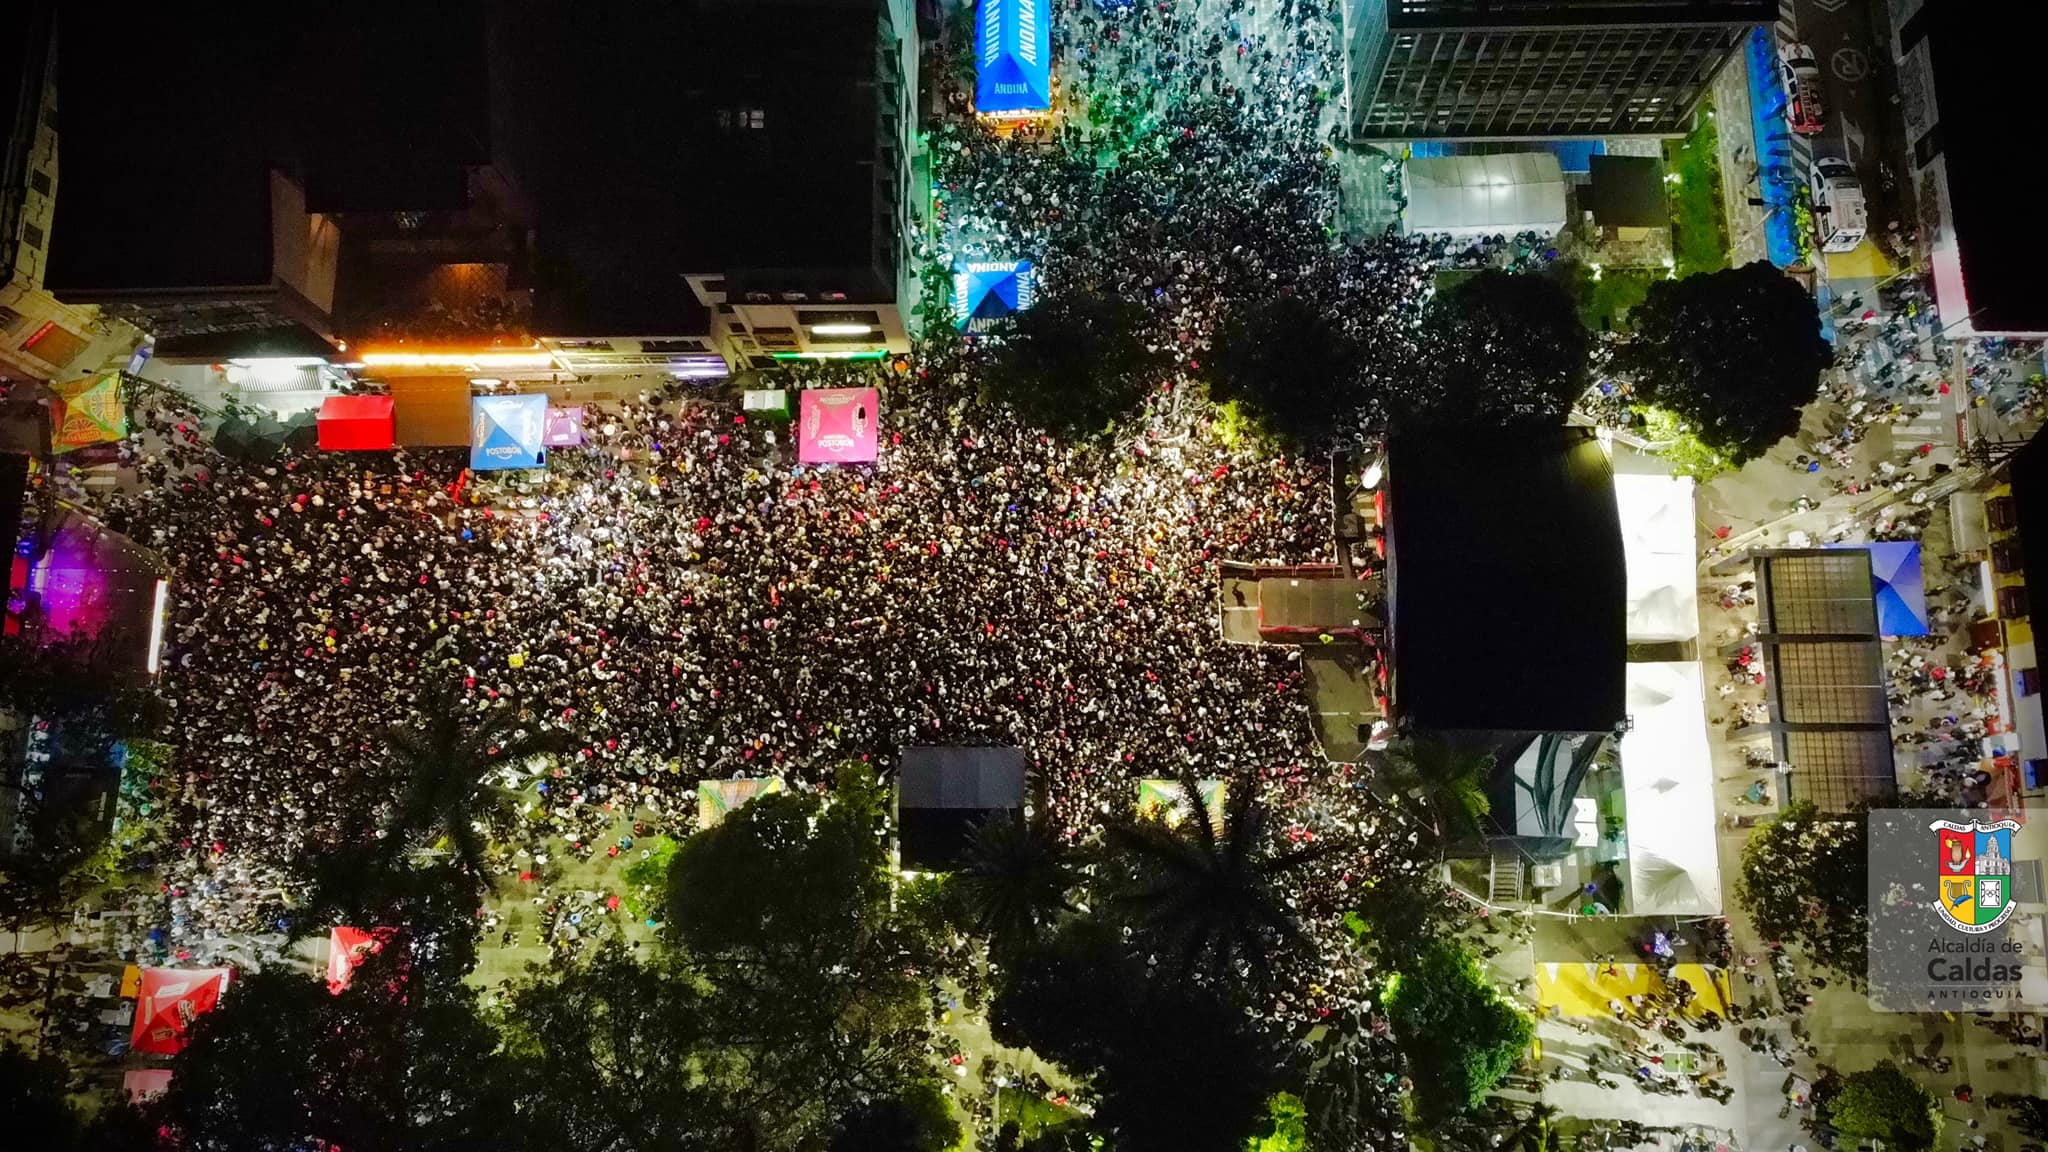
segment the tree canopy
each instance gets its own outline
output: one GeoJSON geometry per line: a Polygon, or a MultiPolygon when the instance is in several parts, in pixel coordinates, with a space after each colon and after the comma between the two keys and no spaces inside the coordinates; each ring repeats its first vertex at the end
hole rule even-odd
{"type": "Polygon", "coordinates": [[[1885,1148],[1908,1152],[1926,1152],[1933,1147],[1940,1131],[1939,1102],[1933,1094],[1910,1079],[1893,1061],[1885,1060],[1871,1068],[1845,1077],[1841,1090],[1828,1105],[1827,1119],[1840,1133],[1858,1139],[1882,1141],[1885,1148]]]}
{"type": "Polygon", "coordinates": [[[1633,333],[1617,347],[1611,367],[1619,374],[1633,379],[1642,398],[1685,419],[1702,441],[1739,463],[1757,456],[1798,429],[1803,408],[1816,397],[1821,373],[1832,360],[1813,301],[1799,285],[1761,260],[1739,268],[1655,283],[1631,317],[1633,333]]]}
{"type": "Polygon", "coordinates": [[[1033,941],[1058,914],[1074,909],[1069,895],[1080,881],[1075,853],[1042,816],[1048,809],[1041,803],[1036,818],[1027,818],[1022,811],[996,814],[980,823],[970,836],[962,862],[952,878],[973,918],[974,928],[989,940],[991,947],[1002,953],[1033,941]]]}
{"type": "Polygon", "coordinates": [[[513,989],[503,1011],[501,1032],[518,1090],[524,1134],[537,1147],[573,1149],[715,1149],[746,1147],[752,1132],[740,1107],[746,1086],[742,1061],[720,1048],[720,1021],[709,990],[683,970],[660,962],[641,964],[613,943],[578,964],[537,973],[513,989]]]}
{"type": "Polygon", "coordinates": [[[1435,296],[1423,315],[1424,376],[1403,415],[1418,422],[1484,425],[1559,424],[1588,386],[1591,341],[1569,292],[1550,277],[1488,269],[1460,282],[1435,296]]]}
{"type": "Polygon", "coordinates": [[[1282,1056],[1251,1029],[1243,1011],[1211,990],[1164,975],[1124,949],[1119,928],[1102,917],[1077,917],[1066,920],[1055,934],[1007,966],[991,1011],[991,1029],[1002,1044],[1029,1048],[1071,1072],[1090,1077],[1099,1098],[1095,1127],[1112,1134],[1118,1152],[1240,1152],[1264,1113],[1266,1098],[1277,1086],[1282,1056]]]}
{"type": "Polygon", "coordinates": [[[1499,994],[1470,951],[1456,941],[1436,939],[1404,963],[1387,987],[1383,998],[1396,1038],[1409,1061],[1410,1075],[1419,1088],[1413,1097],[1424,1119],[1440,1120],[1476,1107],[1523,1058],[1535,1032],[1532,1021],[1499,994]]]}
{"type": "Polygon", "coordinates": [[[389,759],[402,784],[383,842],[387,855],[401,855],[425,837],[446,836],[459,862],[480,878],[485,878],[484,843],[476,823],[503,815],[506,795],[489,778],[500,766],[517,764],[535,755],[564,749],[566,736],[507,702],[480,711],[466,705],[457,691],[445,691],[435,708],[415,725],[393,725],[383,734],[389,759]]]}
{"type": "Polygon", "coordinates": [[[831,795],[792,792],[762,796],[683,843],[672,867],[669,925],[682,960],[710,983],[722,1041],[740,1060],[751,1089],[746,1109],[771,1143],[823,1131],[859,1103],[898,1091],[921,1076],[928,1028],[928,971],[936,965],[930,940],[891,906],[886,849],[886,793],[864,766],[841,768],[831,795]]]}
{"type": "Polygon", "coordinates": [[[333,996],[321,981],[290,971],[257,972],[237,980],[218,1008],[195,1021],[188,1046],[175,1059],[170,1089],[151,1110],[182,1147],[201,1152],[278,1152],[320,1144],[366,1148],[468,1149],[506,1142],[513,1116],[495,1034],[478,1012],[473,994],[463,983],[425,980],[406,970],[398,950],[388,949],[366,961],[345,993],[333,996]]]}
{"type": "Polygon", "coordinates": [[[1743,847],[1735,895],[1764,939],[1797,944],[1811,960],[1844,975],[1860,979],[1865,975],[1868,952],[1868,866],[1866,821],[1860,815],[1838,818],[1822,817],[1811,801],[1796,800],[1775,819],[1757,829],[1743,847]]]}
{"type": "Polygon", "coordinates": [[[1472,751],[1444,738],[1424,735],[1393,741],[1374,761],[1373,786],[1399,806],[1418,808],[1432,837],[1442,842],[1480,834],[1492,806],[1486,788],[1495,766],[1491,752],[1472,751]]]}
{"type": "Polygon", "coordinates": [[[988,394],[1011,404],[1026,421],[1048,429],[1080,435],[1098,434],[1136,407],[1153,383],[1162,359],[1145,345],[1143,309],[1134,303],[1111,296],[1082,291],[1050,294],[1015,316],[986,368],[988,394]]]}
{"type": "Polygon", "coordinates": [[[859,1107],[847,1116],[829,1146],[829,1152],[946,1152],[960,1141],[961,1131],[946,1097],[930,1079],[912,1083],[895,1095],[880,1098],[859,1107]]]}
{"type": "Polygon", "coordinates": [[[1207,364],[1212,397],[1219,402],[1239,401],[1269,428],[1301,446],[1327,442],[1361,406],[1359,352],[1323,305],[1298,295],[1262,297],[1236,304],[1226,315],[1207,364]]]}
{"type": "MultiPolygon", "coordinates": [[[[1179,978],[1197,977],[1228,988],[1248,979],[1248,991],[1257,996],[1274,986],[1276,958],[1285,953],[1302,954],[1313,950],[1284,895],[1287,874],[1350,847],[1339,839],[1279,850],[1267,838],[1268,814],[1254,782],[1241,777],[1230,782],[1223,827],[1217,828],[1198,804],[1173,827],[1157,816],[1109,825],[1109,842],[1122,853],[1122,865],[1109,874],[1108,897],[1139,945],[1156,953],[1169,973],[1179,978]]],[[[1199,783],[1191,772],[1182,772],[1182,796],[1199,797],[1199,783]]]]}

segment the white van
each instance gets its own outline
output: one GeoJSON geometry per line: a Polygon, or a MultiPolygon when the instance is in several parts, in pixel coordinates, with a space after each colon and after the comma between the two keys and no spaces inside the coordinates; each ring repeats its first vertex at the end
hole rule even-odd
{"type": "Polygon", "coordinates": [[[1860,181],[1849,164],[1840,158],[1821,157],[1815,159],[1811,174],[1811,207],[1821,250],[1830,253],[1848,252],[1860,245],[1866,237],[1868,221],[1866,200],[1860,181]]]}

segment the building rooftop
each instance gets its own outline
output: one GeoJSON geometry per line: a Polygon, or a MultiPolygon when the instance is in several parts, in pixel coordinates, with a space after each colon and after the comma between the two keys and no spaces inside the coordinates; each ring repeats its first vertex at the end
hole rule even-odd
{"type": "Polygon", "coordinates": [[[1773,22],[1778,16],[1776,0],[1386,0],[1389,26],[1408,28],[1475,26],[1506,27],[1567,25],[1602,25],[1708,23],[1748,24],[1773,22]]]}
{"type": "Polygon", "coordinates": [[[683,273],[740,273],[747,269],[814,269],[816,280],[868,277],[842,291],[885,286],[874,264],[877,107],[875,81],[880,0],[829,4],[771,0],[745,4],[698,2],[628,6],[596,25],[574,10],[533,0],[514,4],[499,21],[496,62],[504,69],[510,168],[534,201],[545,272],[536,308],[541,328],[566,335],[674,331],[677,311],[695,307],[683,273]]]}
{"type": "Polygon", "coordinates": [[[920,870],[944,870],[958,863],[976,826],[994,814],[1023,809],[1026,795],[1027,761],[1023,750],[1012,747],[945,746],[914,746],[902,748],[897,780],[898,847],[902,866],[920,870]]]}
{"type": "Polygon", "coordinates": [[[19,216],[27,193],[28,167],[36,135],[37,118],[51,59],[52,36],[55,19],[55,4],[50,0],[25,0],[13,12],[13,34],[0,48],[0,286],[13,276],[19,216]]]}
{"type": "MultiPolygon", "coordinates": [[[[1927,3],[1913,21],[1925,21],[1940,121],[1936,130],[1947,171],[1951,216],[1955,225],[1972,328],[1987,332],[2048,332],[2048,295],[2039,291],[2039,270],[2048,263],[2048,232],[2030,224],[2024,207],[2032,198],[2013,140],[2040,137],[2045,117],[2035,81],[2037,47],[2048,34],[2048,13],[2033,5],[2013,5],[1999,10],[1995,35],[1988,35],[1982,12],[1969,4],[1927,3]]],[[[1964,320],[1965,316],[1942,316],[1944,324],[1964,320]]]]}
{"type": "Polygon", "coordinates": [[[392,0],[315,2],[275,19],[251,19],[240,8],[140,7],[123,14],[123,38],[176,65],[140,70],[112,69],[83,28],[74,28],[77,47],[59,53],[61,202],[51,246],[48,285],[61,294],[268,285],[272,270],[270,170],[282,169],[301,181],[313,211],[440,208],[463,193],[462,168],[488,156],[488,106],[480,0],[398,5],[392,0]]]}
{"type": "Polygon", "coordinates": [[[1624,717],[1625,569],[1611,467],[1603,450],[1585,429],[1559,428],[1540,432],[1401,435],[1388,445],[1388,553],[1394,712],[1405,724],[1428,731],[1607,732],[1624,717]]]}

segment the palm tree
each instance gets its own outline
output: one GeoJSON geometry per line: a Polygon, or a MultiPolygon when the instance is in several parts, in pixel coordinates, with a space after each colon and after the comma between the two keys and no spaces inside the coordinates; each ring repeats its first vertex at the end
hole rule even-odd
{"type": "Polygon", "coordinates": [[[1486,789],[1496,763],[1491,753],[1468,750],[1440,737],[1420,736],[1401,740],[1373,759],[1375,789],[1397,805],[1419,807],[1433,836],[1439,840],[1461,838],[1482,833],[1484,818],[1491,813],[1491,802],[1486,789]]]}
{"type": "Polygon", "coordinates": [[[1132,866],[1113,897],[1143,945],[1167,955],[1179,976],[1205,976],[1227,983],[1248,969],[1259,991],[1274,986],[1273,961],[1282,953],[1311,951],[1312,945],[1282,893],[1287,875],[1349,846],[1335,839],[1283,852],[1273,852],[1266,841],[1267,810],[1257,799],[1255,782],[1246,776],[1231,781],[1222,827],[1218,828],[1200,802],[1198,780],[1185,768],[1180,779],[1189,814],[1174,827],[1159,819],[1140,819],[1110,825],[1109,841],[1129,854],[1132,866]]]}
{"type": "Polygon", "coordinates": [[[1031,817],[1020,811],[1000,813],[982,822],[972,833],[953,879],[966,901],[977,928],[999,952],[1032,942],[1059,914],[1076,910],[1069,896],[1079,881],[1078,855],[1049,823],[1046,806],[1040,801],[1031,817]]]}
{"type": "Polygon", "coordinates": [[[502,765],[516,764],[536,754],[564,750],[568,736],[559,729],[541,728],[508,702],[477,712],[465,706],[457,692],[450,690],[416,725],[391,725],[384,734],[388,762],[404,779],[395,811],[384,829],[384,852],[393,857],[404,854],[419,843],[445,834],[459,864],[479,877],[487,877],[483,843],[475,825],[503,813],[509,804],[505,793],[491,784],[488,777],[502,765]]]}

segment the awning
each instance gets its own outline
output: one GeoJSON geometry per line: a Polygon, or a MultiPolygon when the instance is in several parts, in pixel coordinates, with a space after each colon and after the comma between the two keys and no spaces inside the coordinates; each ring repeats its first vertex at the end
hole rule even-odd
{"type": "Polygon", "coordinates": [[[982,328],[992,321],[1003,318],[1029,307],[1035,294],[1035,269],[1029,260],[986,262],[961,262],[954,267],[954,310],[959,328],[964,330],[982,328]]]}
{"type": "Polygon", "coordinates": [[[763,777],[699,781],[697,793],[698,821],[697,830],[701,831],[716,825],[729,815],[757,797],[781,792],[784,786],[779,778],[763,777]]]}
{"type": "Polygon", "coordinates": [[[1044,10],[1045,0],[980,0],[976,32],[977,84],[975,110],[985,114],[1009,114],[1038,112],[1050,109],[1050,14],[1044,10]]]}
{"type": "MultiPolygon", "coordinates": [[[[1170,826],[1177,825],[1191,811],[1182,782],[1176,779],[1148,778],[1137,782],[1137,811],[1140,818],[1160,818],[1170,826]]],[[[1220,832],[1224,828],[1227,784],[1221,777],[1196,780],[1197,792],[1203,809],[1212,826],[1220,832]]]]}
{"type": "Polygon", "coordinates": [[[873,388],[841,388],[837,389],[808,389],[801,393],[798,443],[799,460],[804,463],[873,463],[877,457],[879,391],[873,388]]]}
{"type": "Polygon", "coordinates": [[[398,444],[408,448],[433,447],[464,447],[469,446],[472,392],[467,376],[402,376],[388,381],[387,386],[395,407],[395,438],[398,444]]]}
{"type": "Polygon", "coordinates": [[[128,430],[126,414],[120,393],[121,375],[113,372],[53,385],[51,450],[55,455],[102,443],[116,442],[126,437],[128,430]]]}
{"type": "Polygon", "coordinates": [[[478,396],[472,400],[470,468],[477,471],[532,468],[544,466],[547,398],[544,394],[502,396],[478,396]]]}
{"type": "Polygon", "coordinates": [[[332,396],[323,401],[317,420],[318,447],[324,451],[379,451],[392,449],[395,444],[394,402],[390,396],[332,396]]]}
{"type": "Polygon", "coordinates": [[[1404,232],[1469,236],[1517,233],[1527,231],[1554,235],[1567,223],[1566,188],[1559,162],[1553,154],[1533,152],[1409,159],[1402,170],[1407,205],[1402,216],[1404,232]]]}
{"type": "Polygon", "coordinates": [[[1631,726],[1622,736],[1620,750],[1626,809],[1628,852],[1628,882],[1625,894],[1628,911],[1637,915],[1715,915],[1722,909],[1711,748],[1707,736],[1702,666],[1697,662],[1627,664],[1627,702],[1631,726]]]}
{"type": "Polygon", "coordinates": [[[1879,635],[1886,636],[1924,636],[1929,632],[1920,549],[1918,541],[1889,541],[1864,544],[1831,544],[1830,548],[1867,550],[1870,556],[1879,635]]]}
{"type": "Polygon", "coordinates": [[[1690,640],[1698,636],[1696,522],[1693,479],[1686,477],[1617,473],[1614,478],[1615,495],[1621,526],[1626,577],[1627,639],[1634,644],[1690,640]]]}
{"type": "Polygon", "coordinates": [[[368,956],[381,951],[385,937],[391,934],[387,928],[369,932],[346,926],[335,926],[330,932],[327,981],[330,992],[337,995],[347,988],[354,972],[368,956]]]}
{"type": "Polygon", "coordinates": [[[174,1055],[184,1047],[186,1035],[192,1021],[215,1008],[232,980],[233,968],[188,969],[149,968],[142,970],[131,1039],[131,1050],[140,1053],[174,1055]]]}

